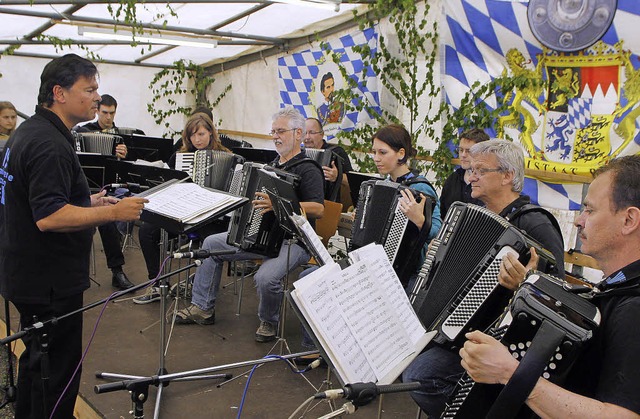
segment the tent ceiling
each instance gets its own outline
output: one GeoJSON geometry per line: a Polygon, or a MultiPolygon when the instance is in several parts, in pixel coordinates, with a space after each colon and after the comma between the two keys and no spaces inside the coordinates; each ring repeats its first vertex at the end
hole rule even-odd
{"type": "Polygon", "coordinates": [[[232,0],[190,0],[180,3],[170,3],[153,0],[135,4],[136,19],[140,28],[156,37],[159,32],[164,36],[176,36],[217,41],[217,47],[210,49],[187,46],[173,46],[140,43],[133,47],[129,41],[110,39],[97,40],[79,34],[79,26],[86,32],[97,26],[112,34],[116,24],[118,31],[130,29],[122,17],[114,17],[120,3],[111,3],[111,13],[107,2],[98,0],[79,1],[51,0],[0,0],[0,52],[15,47],[14,55],[52,58],[64,53],[74,52],[84,56],[91,52],[95,58],[108,63],[163,67],[168,67],[181,58],[205,66],[233,61],[240,57],[275,49],[285,51],[313,35],[342,25],[352,20],[352,11],[360,4],[370,3],[375,0],[350,1],[341,5],[339,12],[302,4],[286,4],[268,1],[232,0]],[[70,45],[61,49],[51,38],[71,41],[70,45]]]}

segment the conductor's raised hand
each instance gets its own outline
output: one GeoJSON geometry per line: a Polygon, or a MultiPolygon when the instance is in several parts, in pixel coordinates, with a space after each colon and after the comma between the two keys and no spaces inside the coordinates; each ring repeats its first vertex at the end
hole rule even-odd
{"type": "Polygon", "coordinates": [[[506,384],[510,379],[519,364],[517,360],[513,358],[506,347],[494,338],[479,331],[474,331],[464,335],[468,339],[458,353],[462,359],[461,364],[473,380],[477,382],[489,384],[506,384]]]}
{"type": "Polygon", "coordinates": [[[530,250],[531,254],[530,259],[526,266],[521,263],[518,259],[518,255],[516,253],[512,252],[507,253],[500,264],[500,270],[498,276],[498,280],[501,285],[511,290],[515,290],[523,281],[527,272],[532,269],[536,269],[538,264],[539,258],[533,246],[530,250]]]}
{"type": "Polygon", "coordinates": [[[401,211],[406,215],[408,219],[416,225],[420,230],[425,222],[424,209],[426,200],[424,195],[421,194],[420,202],[417,202],[412,193],[406,189],[402,189],[400,192],[399,203],[401,211]]]}
{"type": "Polygon", "coordinates": [[[263,214],[273,209],[273,205],[268,194],[261,192],[256,192],[255,199],[251,202],[255,209],[260,209],[263,214]]]}
{"type": "Polygon", "coordinates": [[[145,203],[149,202],[147,199],[138,197],[128,197],[122,199],[116,204],[113,207],[115,221],[134,221],[139,219],[143,209],[145,203]]]}

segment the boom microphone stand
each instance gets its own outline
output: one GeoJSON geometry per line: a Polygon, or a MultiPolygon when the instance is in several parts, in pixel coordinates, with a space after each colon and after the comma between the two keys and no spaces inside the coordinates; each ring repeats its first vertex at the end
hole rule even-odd
{"type": "MultiPolygon", "coordinates": [[[[164,377],[168,374],[165,365],[166,323],[166,299],[169,287],[168,278],[176,274],[183,272],[200,265],[201,261],[197,260],[195,262],[163,275],[146,283],[159,283],[160,295],[160,331],[159,354],[159,364],[157,375],[151,377],[147,380],[138,381],[131,383],[132,399],[134,403],[134,408],[135,414],[142,414],[142,404],[146,401],[148,394],[148,385],[151,384],[157,385],[158,389],[154,409],[154,418],[159,418],[160,405],[162,397],[163,389],[174,377],[164,377]],[[159,380],[158,376],[162,376],[165,378],[159,380]]],[[[145,377],[123,374],[104,372],[96,372],[96,378],[111,380],[138,380],[145,377]]],[[[225,250],[217,252],[207,252],[207,256],[227,254],[234,252],[225,250]]],[[[219,376],[209,376],[205,378],[228,378],[228,377],[217,375],[219,376]]],[[[192,377],[193,381],[203,379],[206,377],[192,377]]],[[[144,416],[133,416],[137,418],[144,416]]],[[[136,289],[141,288],[137,285],[136,289]]]]}

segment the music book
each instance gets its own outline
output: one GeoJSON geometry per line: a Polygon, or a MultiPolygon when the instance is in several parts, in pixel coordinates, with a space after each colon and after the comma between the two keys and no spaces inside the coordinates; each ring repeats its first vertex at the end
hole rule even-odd
{"type": "Polygon", "coordinates": [[[380,245],[372,244],[350,253],[351,265],[343,269],[336,263],[329,263],[295,282],[289,296],[292,305],[327,361],[333,368],[342,383],[373,382],[380,384],[391,384],[432,339],[436,332],[426,332],[414,311],[405,291],[380,245]]]}
{"type": "MultiPolygon", "coordinates": [[[[138,195],[149,200],[145,205],[142,218],[144,221],[146,214],[151,213],[170,221],[169,226],[161,225],[170,232],[182,232],[180,226],[185,225],[195,225],[211,218],[223,215],[235,209],[248,201],[247,198],[239,197],[231,194],[200,186],[194,183],[189,183],[176,180],[172,180],[138,195]]],[[[152,222],[157,221],[157,217],[149,217],[148,221],[152,222]]]]}

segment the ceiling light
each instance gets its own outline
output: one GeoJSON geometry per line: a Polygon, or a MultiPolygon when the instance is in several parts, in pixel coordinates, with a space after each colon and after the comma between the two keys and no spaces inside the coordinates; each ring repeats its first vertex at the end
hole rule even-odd
{"type": "Polygon", "coordinates": [[[139,34],[134,34],[128,31],[124,31],[95,27],[86,28],[78,25],[78,34],[89,38],[111,40],[122,40],[140,43],[158,44],[178,46],[186,46],[202,48],[217,48],[217,40],[193,37],[183,37],[160,34],[151,34],[147,33],[139,34]]]}
{"type": "Polygon", "coordinates": [[[340,11],[340,7],[342,0],[271,0],[278,3],[282,3],[298,5],[313,6],[326,9],[332,10],[336,12],[340,11]]]}

